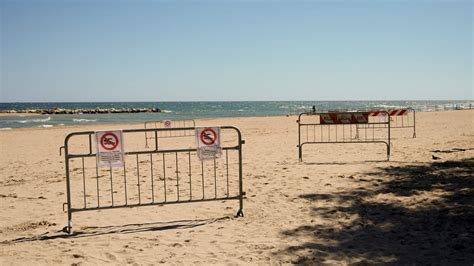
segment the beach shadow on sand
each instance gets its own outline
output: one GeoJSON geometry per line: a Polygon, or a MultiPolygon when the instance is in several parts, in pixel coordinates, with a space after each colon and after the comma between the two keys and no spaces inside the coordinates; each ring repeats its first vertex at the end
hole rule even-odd
{"type": "Polygon", "coordinates": [[[301,224],[294,228],[282,231],[282,237],[291,240],[310,236],[310,240],[297,245],[289,246],[282,252],[292,258],[292,263],[311,264],[321,264],[341,261],[346,263],[365,265],[369,264],[414,265],[438,264],[443,265],[472,265],[474,258],[474,157],[464,160],[440,162],[425,164],[381,167],[365,175],[373,178],[373,185],[364,189],[360,188],[339,193],[325,194],[303,194],[298,197],[308,200],[312,206],[318,204],[319,208],[311,207],[311,215],[318,218],[307,224],[301,224]]]}
{"type": "Polygon", "coordinates": [[[53,233],[48,232],[40,235],[28,237],[22,237],[1,242],[1,244],[9,244],[25,242],[50,240],[59,239],[70,239],[88,237],[92,237],[113,234],[128,234],[146,232],[152,232],[170,230],[175,230],[193,228],[213,223],[224,220],[231,219],[231,217],[227,216],[223,217],[206,219],[184,220],[165,222],[144,223],[136,224],[131,224],[116,226],[90,227],[84,227],[70,234],[60,231],[53,233]]]}

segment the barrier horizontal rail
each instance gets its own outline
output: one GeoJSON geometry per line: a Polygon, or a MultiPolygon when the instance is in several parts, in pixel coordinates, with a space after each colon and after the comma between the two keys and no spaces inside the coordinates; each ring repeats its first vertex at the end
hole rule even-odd
{"type": "MultiPolygon", "coordinates": [[[[92,138],[95,132],[91,131],[73,132],[66,136],[63,147],[65,162],[67,203],[68,223],[64,230],[68,233],[72,233],[72,214],[76,212],[159,205],[229,200],[239,200],[239,208],[236,215],[243,216],[243,207],[242,148],[243,142],[239,128],[231,126],[221,126],[224,141],[221,158],[208,161],[200,161],[197,157],[197,149],[188,147],[180,148],[161,148],[157,147],[153,150],[145,150],[141,148],[123,152],[125,158],[123,167],[115,168],[102,168],[98,166],[92,138]]],[[[141,134],[145,132],[156,133],[177,130],[195,132],[195,127],[173,128],[128,129],[122,130],[125,143],[130,135],[141,134]]],[[[183,142],[180,138],[174,139],[176,146],[183,142]]]]}
{"type": "Polygon", "coordinates": [[[369,143],[381,143],[386,145],[387,153],[387,161],[390,157],[390,114],[385,111],[380,111],[386,117],[386,121],[370,121],[369,116],[369,112],[304,112],[299,114],[297,122],[298,124],[298,152],[299,160],[303,161],[303,146],[311,144],[346,144],[369,143]]]}
{"type": "MultiPolygon", "coordinates": [[[[146,121],[144,123],[144,128],[182,128],[195,127],[196,125],[195,120],[189,119],[183,119],[179,120],[168,120],[146,121]]],[[[151,132],[145,131],[145,147],[149,148],[149,142],[152,143],[154,142],[156,147],[158,144],[158,138],[183,137],[194,136],[194,132],[183,130],[176,130],[172,131],[161,131],[157,134],[151,134],[151,132]]]]}

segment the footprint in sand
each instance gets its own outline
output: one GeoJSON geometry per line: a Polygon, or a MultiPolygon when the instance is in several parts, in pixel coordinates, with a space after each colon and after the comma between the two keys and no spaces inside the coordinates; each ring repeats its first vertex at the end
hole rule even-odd
{"type": "Polygon", "coordinates": [[[116,256],[110,253],[105,253],[106,257],[110,260],[115,261],[117,259],[116,256]]]}

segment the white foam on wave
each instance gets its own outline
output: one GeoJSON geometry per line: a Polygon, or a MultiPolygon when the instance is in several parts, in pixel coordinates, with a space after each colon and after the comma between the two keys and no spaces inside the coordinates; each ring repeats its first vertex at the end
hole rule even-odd
{"type": "Polygon", "coordinates": [[[21,124],[28,123],[37,123],[46,122],[51,120],[51,117],[47,117],[49,118],[39,119],[34,119],[22,120],[18,120],[12,122],[23,123],[21,124]]]}
{"type": "Polygon", "coordinates": [[[79,119],[73,118],[73,120],[71,121],[76,122],[94,122],[98,120],[96,119],[79,119]]]}
{"type": "Polygon", "coordinates": [[[0,128],[0,132],[1,131],[11,130],[13,128],[7,127],[5,128],[0,128]]]}
{"type": "Polygon", "coordinates": [[[172,113],[172,111],[170,110],[161,110],[161,112],[166,113],[172,113]]]}
{"type": "Polygon", "coordinates": [[[402,106],[398,105],[390,105],[382,104],[378,104],[373,107],[377,108],[388,109],[393,109],[402,108],[402,106]]]}
{"type": "Polygon", "coordinates": [[[52,128],[53,126],[54,125],[44,124],[37,127],[48,128],[52,128]]]}

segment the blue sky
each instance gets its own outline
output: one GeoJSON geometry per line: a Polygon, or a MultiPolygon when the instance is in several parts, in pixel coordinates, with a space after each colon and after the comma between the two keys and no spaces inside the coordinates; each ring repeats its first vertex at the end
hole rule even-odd
{"type": "Polygon", "coordinates": [[[0,102],[59,101],[180,101],[225,100],[428,100],[473,99],[473,1],[252,1],[78,1],[21,1],[1,0],[1,89],[0,102]]]}

